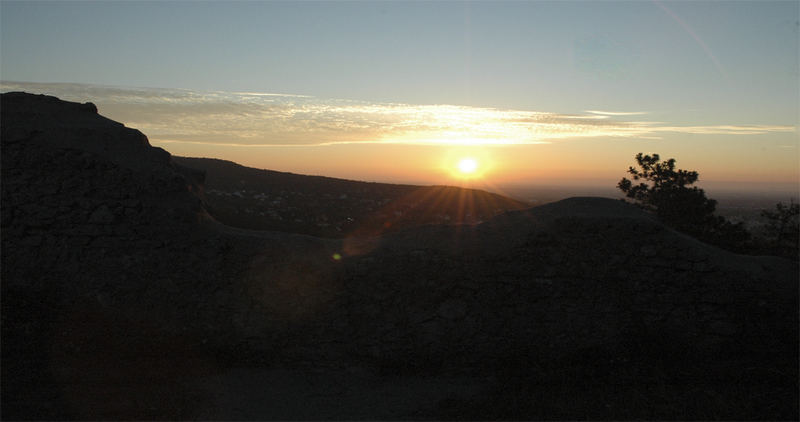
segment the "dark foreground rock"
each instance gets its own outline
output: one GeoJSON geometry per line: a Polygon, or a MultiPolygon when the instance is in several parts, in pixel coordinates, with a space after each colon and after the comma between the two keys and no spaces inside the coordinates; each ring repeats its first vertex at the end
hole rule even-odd
{"type": "Polygon", "coordinates": [[[425,226],[380,237],[326,239],[287,233],[246,231],[223,226],[210,218],[197,194],[203,175],[174,163],[167,152],[150,146],[143,134],[101,117],[93,106],[19,93],[2,94],[2,416],[6,419],[486,419],[796,419],[798,415],[798,267],[785,259],[734,255],[670,230],[633,207],[605,198],[575,198],[523,211],[510,212],[479,225],[425,226]]]}

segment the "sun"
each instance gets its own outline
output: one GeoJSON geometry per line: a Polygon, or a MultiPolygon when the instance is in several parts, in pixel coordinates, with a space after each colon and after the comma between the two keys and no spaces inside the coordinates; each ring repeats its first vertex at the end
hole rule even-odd
{"type": "Polygon", "coordinates": [[[450,182],[461,184],[474,184],[487,178],[497,166],[496,162],[492,156],[492,152],[482,148],[471,148],[464,147],[460,148],[455,148],[445,151],[440,164],[439,170],[444,177],[450,182]]]}
{"type": "Polygon", "coordinates": [[[459,161],[457,166],[460,173],[464,175],[470,175],[474,173],[478,170],[478,162],[473,158],[464,158],[459,161]]]}

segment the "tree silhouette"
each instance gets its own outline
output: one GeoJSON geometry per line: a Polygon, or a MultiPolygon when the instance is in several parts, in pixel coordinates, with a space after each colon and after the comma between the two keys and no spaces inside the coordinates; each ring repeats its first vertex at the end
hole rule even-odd
{"type": "Polygon", "coordinates": [[[776,254],[785,256],[797,260],[798,258],[798,250],[800,239],[800,205],[791,200],[789,204],[785,206],[781,201],[776,205],[774,211],[766,210],[762,211],[761,216],[767,219],[766,229],[771,241],[771,252],[776,254]]]}
{"type": "Polygon", "coordinates": [[[689,186],[698,181],[699,173],[675,168],[676,160],[672,158],[662,162],[658,154],[648,155],[638,153],[635,158],[640,169],[629,167],[628,172],[632,175],[633,181],[623,177],[618,186],[625,194],[646,209],[655,213],[660,220],[678,229],[691,232],[696,232],[707,224],[714,216],[716,201],[705,196],[705,192],[701,189],[689,186]],[[639,181],[638,185],[633,183],[639,181]]]}
{"type": "Polygon", "coordinates": [[[706,197],[704,190],[692,185],[699,179],[698,171],[676,169],[676,160],[672,158],[661,162],[659,154],[645,155],[639,152],[635,157],[639,168],[629,167],[628,171],[633,180],[623,177],[617,186],[628,197],[643,208],[653,213],[664,223],[678,230],[692,235],[712,244],[738,251],[743,251],[750,236],[740,224],[734,224],[719,216],[714,215],[717,202],[706,197]]]}

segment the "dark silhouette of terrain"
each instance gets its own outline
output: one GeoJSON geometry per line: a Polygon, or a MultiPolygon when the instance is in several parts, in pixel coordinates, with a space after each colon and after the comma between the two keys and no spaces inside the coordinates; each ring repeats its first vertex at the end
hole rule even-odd
{"type": "Polygon", "coordinates": [[[574,198],[534,208],[503,213],[480,224],[423,225],[378,236],[351,235],[336,239],[273,231],[252,231],[223,225],[207,212],[202,195],[203,175],[150,144],[142,133],[99,116],[94,106],[23,93],[7,93],[0,96],[2,156],[2,267],[2,418],[7,419],[642,419],[798,419],[798,266],[783,258],[734,255],[668,228],[632,205],[605,198],[574,198]]]}
{"type": "Polygon", "coordinates": [[[173,157],[173,161],[183,166],[205,171],[205,201],[210,214],[224,224],[242,228],[284,231],[328,237],[343,237],[353,235],[375,235],[427,224],[477,224],[506,211],[527,208],[525,203],[499,195],[478,190],[444,186],[420,186],[361,182],[317,176],[309,176],[244,167],[232,162],[217,159],[173,157]]]}

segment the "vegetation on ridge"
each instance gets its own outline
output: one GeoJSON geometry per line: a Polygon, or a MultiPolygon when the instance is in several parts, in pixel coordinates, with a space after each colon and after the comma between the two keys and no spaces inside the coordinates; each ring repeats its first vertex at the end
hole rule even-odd
{"type": "Polygon", "coordinates": [[[766,210],[762,211],[761,216],[767,219],[766,229],[769,237],[766,241],[765,249],[773,255],[780,255],[798,260],[798,248],[800,245],[800,205],[791,201],[787,206],[780,202],[776,205],[774,211],[766,210]]]}
{"type": "Polygon", "coordinates": [[[741,222],[734,223],[721,216],[715,215],[717,201],[706,197],[704,190],[692,185],[698,181],[700,174],[696,171],[677,169],[674,157],[662,162],[658,154],[646,155],[639,153],[634,157],[639,168],[629,167],[628,171],[633,180],[623,177],[617,186],[625,195],[642,208],[653,213],[664,223],[675,229],[693,236],[708,243],[739,253],[779,255],[798,260],[798,217],[800,206],[791,202],[789,206],[778,203],[775,211],[763,211],[761,215],[767,219],[767,238],[756,238],[746,230],[741,222]]]}

